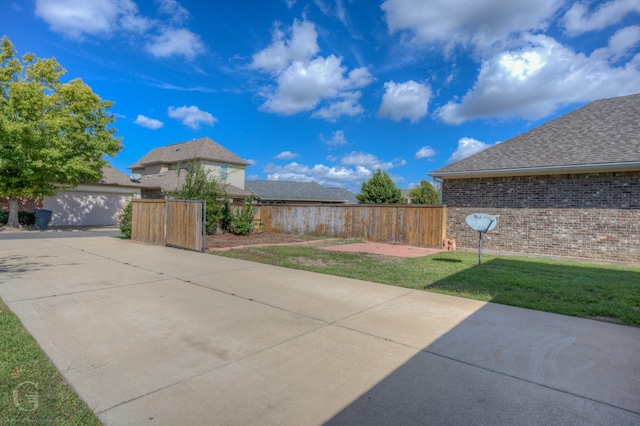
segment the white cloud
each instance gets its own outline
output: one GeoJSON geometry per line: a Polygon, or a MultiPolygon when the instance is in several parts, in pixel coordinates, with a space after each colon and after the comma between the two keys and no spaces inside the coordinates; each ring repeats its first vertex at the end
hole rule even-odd
{"type": "Polygon", "coordinates": [[[387,0],[380,6],[385,14],[386,23],[391,33],[407,30],[414,35],[413,40],[418,43],[440,43],[450,48],[456,45],[466,46],[471,45],[481,48],[489,47],[496,42],[504,40],[523,31],[546,29],[559,8],[563,4],[563,0],[432,0],[426,3],[422,0],[387,0]]]}
{"type": "Polygon", "coordinates": [[[49,24],[51,30],[62,34],[68,38],[82,41],[86,35],[104,38],[117,37],[128,37],[133,40],[140,40],[140,44],[145,46],[147,51],[156,57],[163,58],[181,56],[190,59],[205,51],[205,46],[199,36],[184,28],[175,27],[189,18],[189,12],[175,0],[158,0],[158,14],[164,17],[166,22],[158,19],[150,19],[140,15],[136,3],[130,0],[36,0],[35,14],[49,24]]]}
{"type": "Polygon", "coordinates": [[[328,106],[316,110],[312,115],[313,118],[317,118],[324,119],[330,122],[335,122],[340,116],[354,116],[362,114],[364,111],[363,107],[358,103],[361,95],[361,91],[356,91],[354,92],[343,92],[339,98],[328,106]]]}
{"type": "Polygon", "coordinates": [[[361,114],[363,110],[358,101],[360,94],[357,90],[369,84],[373,79],[367,68],[356,68],[347,73],[347,67],[342,65],[342,59],[331,54],[327,57],[317,56],[319,49],[317,42],[317,35],[314,24],[307,21],[300,22],[296,20],[289,31],[290,37],[277,27],[273,30],[273,40],[270,46],[253,55],[251,67],[270,74],[275,80],[276,85],[268,88],[262,95],[267,99],[261,108],[266,111],[286,115],[291,115],[320,108],[313,113],[313,117],[334,121],[340,116],[361,114]]]}
{"type": "Polygon", "coordinates": [[[211,114],[201,110],[196,106],[183,106],[181,107],[168,107],[168,113],[169,117],[177,119],[183,124],[195,130],[199,128],[201,124],[210,125],[214,125],[218,120],[211,114]]]}
{"type": "Polygon", "coordinates": [[[492,146],[492,145],[482,142],[476,139],[464,137],[458,141],[458,146],[454,152],[447,161],[447,165],[448,164],[454,163],[472,155],[482,151],[492,146]]]}
{"type": "Polygon", "coordinates": [[[264,168],[268,180],[291,181],[297,181],[302,182],[307,181],[314,181],[324,186],[341,187],[354,187],[361,184],[365,180],[371,177],[372,173],[369,169],[362,167],[356,167],[352,168],[344,167],[332,167],[320,164],[309,166],[293,162],[284,166],[277,166],[270,164],[264,168]]]}
{"type": "Polygon", "coordinates": [[[618,23],[628,14],[633,13],[640,14],[640,3],[636,0],[613,0],[608,2],[600,4],[593,10],[589,10],[588,5],[583,2],[576,2],[572,6],[565,14],[561,21],[567,32],[572,35],[578,35],[590,31],[599,30],[618,23]]]}
{"type": "Polygon", "coordinates": [[[150,21],[138,15],[138,8],[132,0],[94,0],[90,1],[80,0],[36,0],[35,15],[47,22],[52,30],[62,34],[67,38],[81,40],[84,34],[108,36],[119,29],[125,29],[129,31],[144,32],[150,25],[150,21]]]}
{"type": "Polygon", "coordinates": [[[497,117],[504,118],[519,117],[529,120],[535,120],[547,116],[563,105],[640,92],[640,62],[638,58],[618,67],[612,66],[608,60],[613,57],[619,57],[633,45],[629,39],[635,37],[636,31],[630,30],[621,35],[617,34],[611,38],[613,45],[595,51],[589,56],[575,52],[544,35],[526,35],[522,38],[525,43],[522,48],[498,54],[483,62],[474,86],[459,102],[451,101],[435,112],[445,123],[458,124],[472,119],[497,117]]]}
{"type": "Polygon", "coordinates": [[[331,139],[325,141],[324,137],[320,137],[326,145],[333,147],[342,146],[347,144],[347,141],[343,130],[337,130],[335,131],[334,131],[331,139]]]}
{"type": "Polygon", "coordinates": [[[282,72],[293,62],[304,62],[308,61],[319,52],[319,47],[317,43],[317,34],[314,24],[307,21],[301,21],[295,20],[290,30],[291,36],[288,40],[285,33],[277,26],[274,28],[272,36],[272,44],[263,50],[253,55],[251,67],[263,70],[277,75],[282,72]]]}
{"type": "MultiPolygon", "coordinates": [[[[329,166],[322,164],[317,164],[310,166],[294,162],[281,166],[270,164],[263,168],[269,180],[275,180],[314,181],[324,186],[343,187],[348,187],[357,192],[362,182],[370,178],[377,169],[387,170],[405,165],[405,160],[384,161],[371,154],[359,152],[353,152],[341,157],[339,166],[329,166]]],[[[337,157],[331,159],[337,161],[337,157]]]]}
{"type": "Polygon", "coordinates": [[[297,0],[285,0],[285,4],[286,3],[288,8],[290,9],[296,4],[297,0]]]}
{"type": "Polygon", "coordinates": [[[431,95],[431,87],[411,80],[403,83],[396,83],[392,81],[384,83],[385,90],[380,108],[378,112],[378,117],[389,118],[395,121],[400,121],[404,118],[408,119],[413,123],[417,122],[427,114],[428,106],[431,95]]]}
{"type": "Polygon", "coordinates": [[[142,127],[148,128],[149,129],[156,130],[161,128],[165,125],[162,121],[144,116],[145,115],[138,115],[134,123],[142,127]]]}
{"type": "Polygon", "coordinates": [[[197,35],[186,29],[179,29],[175,30],[168,30],[153,38],[151,42],[147,45],[147,49],[154,57],[165,58],[175,56],[182,56],[188,59],[193,58],[205,50],[204,44],[197,35]]]}
{"type": "Polygon", "coordinates": [[[189,19],[191,14],[175,0],[156,0],[159,5],[158,10],[159,13],[167,16],[173,22],[180,24],[189,19]]]}
{"type": "Polygon", "coordinates": [[[417,151],[415,155],[415,159],[420,159],[432,157],[436,155],[436,151],[432,148],[428,146],[423,146],[425,147],[422,147],[417,151]]]}
{"type": "Polygon", "coordinates": [[[281,160],[289,160],[295,158],[297,158],[299,155],[290,151],[284,151],[274,157],[281,160]]]}
{"type": "Polygon", "coordinates": [[[407,163],[403,160],[385,161],[378,159],[378,157],[372,154],[352,151],[354,152],[346,154],[341,158],[340,162],[342,165],[349,166],[363,167],[369,170],[373,170],[380,169],[384,171],[389,170],[393,168],[402,166],[407,163]]]}
{"type": "Polygon", "coordinates": [[[632,53],[632,49],[637,45],[640,40],[640,26],[636,25],[623,28],[617,31],[609,40],[608,47],[601,51],[611,58],[611,60],[616,61],[632,53]]]}

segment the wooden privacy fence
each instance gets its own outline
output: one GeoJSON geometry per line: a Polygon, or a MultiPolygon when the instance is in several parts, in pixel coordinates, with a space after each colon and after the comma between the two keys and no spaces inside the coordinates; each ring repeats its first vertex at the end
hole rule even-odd
{"type": "Polygon", "coordinates": [[[330,236],[342,238],[360,238],[377,242],[435,248],[441,247],[446,236],[446,206],[388,205],[260,205],[255,219],[263,224],[265,231],[330,236]]]}
{"type": "Polygon", "coordinates": [[[132,226],[131,239],[151,244],[172,246],[199,251],[204,251],[204,228],[203,219],[204,201],[164,200],[142,200],[134,199],[132,207],[132,226]]]}

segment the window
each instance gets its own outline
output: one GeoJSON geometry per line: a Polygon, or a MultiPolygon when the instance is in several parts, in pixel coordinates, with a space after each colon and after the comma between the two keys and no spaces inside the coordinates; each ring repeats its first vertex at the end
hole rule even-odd
{"type": "Polygon", "coordinates": [[[222,181],[223,181],[227,180],[228,170],[228,165],[226,164],[221,164],[220,167],[220,177],[222,181]]]}

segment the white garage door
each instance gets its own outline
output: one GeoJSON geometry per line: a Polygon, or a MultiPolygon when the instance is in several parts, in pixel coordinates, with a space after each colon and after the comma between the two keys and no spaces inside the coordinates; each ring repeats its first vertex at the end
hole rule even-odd
{"type": "Polygon", "coordinates": [[[117,214],[131,197],[131,194],[105,193],[101,193],[82,191],[65,190],[59,192],[53,197],[45,196],[43,208],[52,211],[52,219],[48,226],[93,226],[118,225],[117,214]]]}

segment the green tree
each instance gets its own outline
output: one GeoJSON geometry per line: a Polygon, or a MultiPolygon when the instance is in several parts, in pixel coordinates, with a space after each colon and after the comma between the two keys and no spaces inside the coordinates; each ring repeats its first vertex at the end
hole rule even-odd
{"type": "MultiPolygon", "coordinates": [[[[206,230],[207,234],[214,234],[217,230],[220,224],[222,218],[223,200],[226,194],[219,182],[206,170],[202,164],[194,160],[186,169],[185,180],[181,187],[171,191],[166,191],[165,195],[172,198],[182,200],[206,200],[206,230]]],[[[178,178],[184,169],[180,168],[178,172],[178,178]]]]}
{"type": "Polygon", "coordinates": [[[412,203],[417,204],[435,205],[440,204],[440,193],[432,184],[425,180],[421,180],[420,185],[413,188],[409,191],[409,197],[412,203]]]}
{"type": "Polygon", "coordinates": [[[9,198],[9,214],[8,227],[18,227],[18,197],[38,197],[55,194],[56,186],[73,187],[82,181],[97,181],[101,176],[101,168],[106,165],[105,155],[114,156],[122,147],[120,139],[114,136],[115,130],[111,125],[116,119],[106,112],[114,103],[100,99],[80,78],[62,84],[61,77],[67,72],[54,58],[36,59],[34,54],[28,53],[18,59],[16,49],[8,37],[2,37],[0,57],[0,197],[9,198]]]}
{"type": "Polygon", "coordinates": [[[362,183],[360,194],[355,195],[360,204],[401,204],[403,200],[401,191],[395,184],[387,173],[378,169],[369,180],[362,183]]]}

